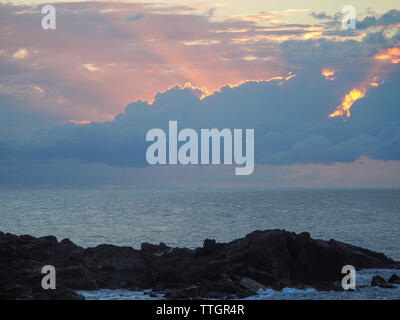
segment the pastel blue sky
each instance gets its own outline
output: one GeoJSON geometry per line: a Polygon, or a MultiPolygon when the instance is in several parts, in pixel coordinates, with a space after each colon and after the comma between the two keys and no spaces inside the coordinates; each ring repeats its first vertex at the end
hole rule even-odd
{"type": "Polygon", "coordinates": [[[120,2],[56,2],[57,30],[41,30],[41,1],[0,1],[0,163],[0,186],[200,186],[335,187],[400,187],[400,111],[399,107],[400,63],[400,13],[397,1],[355,1],[351,3],[357,10],[357,30],[342,30],[340,9],[348,1],[278,1],[216,1],[120,2]],[[146,132],[155,127],[166,128],[169,120],[177,120],[180,128],[254,128],[256,133],[255,149],[256,169],[251,177],[235,177],[232,168],[224,166],[192,167],[148,167],[145,162],[146,132]]]}

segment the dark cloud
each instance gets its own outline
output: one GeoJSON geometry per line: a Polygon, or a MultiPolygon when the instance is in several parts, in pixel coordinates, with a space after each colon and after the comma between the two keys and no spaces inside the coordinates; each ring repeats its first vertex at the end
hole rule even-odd
{"type": "Polygon", "coordinates": [[[129,22],[139,20],[144,18],[145,16],[145,15],[141,13],[138,13],[136,14],[128,17],[124,20],[129,22]]]}
{"type": "Polygon", "coordinates": [[[157,95],[153,104],[141,101],[131,103],[125,108],[125,112],[117,116],[114,121],[84,125],[67,124],[41,130],[29,144],[16,147],[8,156],[39,161],[45,161],[51,159],[76,159],[88,163],[104,163],[112,166],[129,167],[146,167],[145,152],[149,144],[145,140],[146,132],[153,128],[161,128],[168,132],[168,120],[177,120],[179,129],[192,128],[199,130],[203,128],[254,128],[256,133],[255,150],[256,164],[276,164],[352,162],[364,155],[381,160],[400,160],[400,150],[397,146],[400,138],[400,111],[397,106],[400,96],[397,89],[400,84],[399,79],[393,79],[377,88],[371,88],[364,99],[357,101],[351,109],[352,115],[345,123],[342,118],[329,118],[328,114],[332,112],[351,87],[344,86],[340,81],[326,81],[319,75],[315,74],[307,79],[306,74],[299,73],[297,77],[280,86],[279,81],[263,82],[249,82],[235,88],[223,87],[219,92],[200,100],[198,91],[189,88],[183,89],[176,87],[157,95]]]}
{"type": "Polygon", "coordinates": [[[365,17],[362,21],[357,22],[357,28],[361,29],[365,29],[370,27],[379,26],[386,26],[395,25],[399,23],[400,23],[400,11],[395,9],[392,9],[378,17],[374,16],[369,16],[365,17]]]}
{"type": "MultiPolygon", "coordinates": [[[[50,114],[42,111],[25,105],[26,101],[21,101],[13,97],[0,93],[0,141],[2,141],[3,145],[12,145],[22,141],[26,142],[36,133],[41,130],[62,123],[64,119],[62,117],[50,114]]],[[[4,154],[7,152],[1,147],[0,154],[4,154]]]]}
{"type": "MultiPolygon", "coordinates": [[[[367,16],[361,20],[356,22],[356,28],[361,30],[366,29],[372,27],[379,27],[377,26],[385,27],[394,26],[400,23],[400,10],[392,9],[381,15],[375,13],[371,11],[369,11],[367,16]]],[[[337,12],[333,15],[330,15],[324,12],[317,13],[315,12],[311,12],[310,15],[316,19],[321,20],[330,20],[325,22],[326,26],[340,28],[340,21],[343,15],[341,12],[337,12]]]]}
{"type": "Polygon", "coordinates": [[[324,12],[317,13],[315,12],[311,12],[310,15],[311,16],[317,19],[331,19],[334,17],[330,15],[329,15],[324,12]]]}

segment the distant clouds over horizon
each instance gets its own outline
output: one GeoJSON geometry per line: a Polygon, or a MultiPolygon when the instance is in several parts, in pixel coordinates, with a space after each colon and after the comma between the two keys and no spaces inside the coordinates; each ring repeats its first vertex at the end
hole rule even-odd
{"type": "Polygon", "coordinates": [[[221,6],[206,3],[202,5],[98,2],[57,3],[57,30],[42,31],[40,6],[15,5],[0,3],[0,170],[0,186],[34,186],[38,185],[107,186],[196,185],[213,186],[328,187],[355,186],[400,187],[400,10],[388,6],[385,11],[377,13],[371,10],[359,12],[356,30],[340,30],[340,8],[333,12],[323,11],[306,1],[303,7],[220,16],[221,6]],[[145,133],[152,128],[167,128],[169,120],[177,120],[180,128],[255,128],[255,169],[253,177],[234,179],[231,169],[224,167],[148,167],[145,161],[145,133]],[[362,93],[355,99],[345,100],[352,90],[362,93]],[[344,106],[350,111],[329,117],[344,106]]]}

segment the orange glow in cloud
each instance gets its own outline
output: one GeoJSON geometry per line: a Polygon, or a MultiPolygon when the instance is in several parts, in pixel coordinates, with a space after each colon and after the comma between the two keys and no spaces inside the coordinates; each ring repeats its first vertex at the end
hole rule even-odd
{"type": "MultiPolygon", "coordinates": [[[[238,87],[248,82],[254,82],[259,83],[264,82],[268,82],[276,80],[280,80],[279,85],[283,84],[286,81],[288,81],[297,75],[289,72],[287,76],[281,77],[283,76],[278,76],[267,79],[255,80],[242,80],[235,83],[230,83],[224,84],[220,86],[215,90],[210,90],[205,87],[198,87],[189,82],[185,83],[183,86],[179,84],[175,84],[171,86],[167,89],[163,91],[159,91],[159,93],[164,93],[175,87],[182,89],[189,88],[193,90],[198,90],[201,92],[200,96],[200,100],[212,95],[217,92],[220,92],[222,88],[226,87],[233,88],[238,87]]],[[[152,104],[154,102],[154,98],[150,103],[152,104]]]]}
{"type": "Polygon", "coordinates": [[[293,74],[292,72],[289,72],[287,78],[286,76],[285,81],[287,81],[297,76],[295,75],[297,74],[293,74]]]}
{"type": "Polygon", "coordinates": [[[369,84],[373,87],[377,87],[383,84],[386,81],[380,80],[379,81],[378,76],[375,76],[369,84]]]}
{"type": "Polygon", "coordinates": [[[325,78],[327,80],[334,80],[336,79],[335,74],[335,70],[333,69],[328,68],[324,68],[321,73],[325,78]]]}
{"type": "Polygon", "coordinates": [[[379,76],[375,76],[368,84],[367,80],[364,85],[361,85],[362,89],[353,88],[343,99],[341,105],[337,106],[334,112],[329,115],[330,118],[341,116],[347,119],[351,116],[350,109],[354,103],[356,101],[364,97],[367,91],[368,85],[372,87],[378,87],[386,82],[381,80],[379,76]]]}
{"type": "Polygon", "coordinates": [[[394,64],[400,63],[400,48],[395,47],[393,48],[389,48],[375,55],[374,58],[378,60],[389,60],[394,64]]]}
{"type": "Polygon", "coordinates": [[[84,120],[69,120],[65,122],[70,123],[72,123],[78,125],[90,124],[91,122],[92,121],[84,120]]]}
{"type": "Polygon", "coordinates": [[[335,111],[333,113],[329,114],[329,117],[336,117],[341,116],[346,118],[346,119],[350,117],[351,113],[350,114],[350,109],[354,103],[356,101],[364,97],[366,92],[365,88],[360,90],[358,89],[352,89],[343,99],[341,104],[340,105],[336,107],[335,111]]]}
{"type": "MultiPolygon", "coordinates": [[[[337,106],[334,112],[328,115],[332,118],[340,116],[345,118],[345,120],[351,116],[350,109],[354,103],[356,101],[362,98],[366,95],[367,90],[371,87],[375,88],[385,83],[381,76],[388,72],[383,68],[375,63],[374,63],[372,67],[369,72],[369,76],[358,86],[359,89],[355,88],[350,91],[343,99],[341,104],[337,106]],[[371,75],[375,74],[378,73],[378,74],[371,79],[371,75]]],[[[389,61],[394,64],[400,63],[400,48],[396,47],[383,50],[374,56],[374,59],[377,60],[389,61]]],[[[322,73],[326,79],[334,75],[334,70],[324,69],[323,68],[322,73]]]]}
{"type": "Polygon", "coordinates": [[[307,40],[309,39],[313,39],[318,38],[324,33],[321,32],[308,32],[303,35],[303,38],[307,40]]]}

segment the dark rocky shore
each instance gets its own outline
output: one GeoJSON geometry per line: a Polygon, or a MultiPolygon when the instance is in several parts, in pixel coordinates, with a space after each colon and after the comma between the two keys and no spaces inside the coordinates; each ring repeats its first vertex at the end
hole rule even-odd
{"type": "Polygon", "coordinates": [[[307,232],[297,234],[281,230],[270,230],[266,231],[255,231],[243,238],[227,243],[217,243],[213,240],[205,240],[202,248],[193,249],[168,247],[164,244],[154,245],[143,243],[140,250],[103,244],[93,248],[84,249],[65,239],[60,242],[53,236],[37,238],[28,235],[18,236],[0,232],[0,299],[83,299],[75,290],[93,290],[102,288],[139,290],[148,289],[165,294],[170,299],[241,297],[254,295],[259,288],[270,287],[278,290],[284,287],[313,287],[320,290],[342,290],[340,286],[342,266],[350,264],[358,269],[367,268],[400,268],[400,264],[382,254],[333,240],[327,241],[311,239],[307,232]],[[53,265],[56,269],[56,278],[57,288],[53,290],[43,290],[41,286],[42,275],[41,268],[45,265],[53,265]]]}

